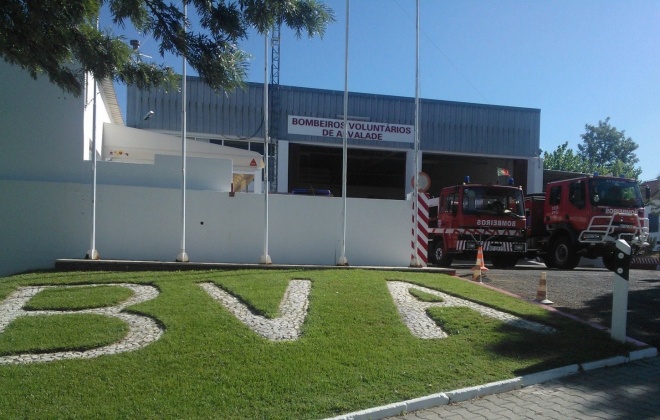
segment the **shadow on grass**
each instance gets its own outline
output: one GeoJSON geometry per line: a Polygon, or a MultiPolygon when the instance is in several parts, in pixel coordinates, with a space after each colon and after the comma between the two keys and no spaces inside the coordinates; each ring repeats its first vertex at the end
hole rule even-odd
{"type": "MultiPolygon", "coordinates": [[[[643,290],[637,290],[629,291],[628,296],[627,327],[627,336],[643,342],[660,349],[660,282],[656,279],[645,279],[637,281],[658,284],[643,290]]],[[[557,307],[558,310],[575,315],[581,319],[599,323],[605,327],[611,327],[612,307],[612,293],[587,301],[585,307],[579,309],[564,307],[557,307]]]]}
{"type": "Polygon", "coordinates": [[[548,313],[548,317],[541,322],[556,329],[555,333],[545,333],[521,328],[512,323],[508,323],[482,316],[471,309],[462,307],[451,307],[447,308],[430,308],[427,313],[453,340],[463,341],[467,352],[473,349],[485,352],[492,360],[507,364],[514,362],[524,366],[511,371],[515,375],[522,375],[570,365],[604,359],[628,353],[634,347],[630,344],[624,344],[613,341],[607,333],[556,313],[548,313]]]}
{"type": "Polygon", "coordinates": [[[504,324],[499,328],[499,332],[506,335],[506,339],[492,344],[488,349],[501,357],[516,359],[540,359],[539,363],[532,365],[527,368],[516,371],[515,375],[523,375],[565,366],[604,359],[625,354],[634,349],[632,345],[619,343],[611,339],[608,333],[593,328],[575,321],[569,321],[557,326],[558,332],[551,334],[543,334],[526,332],[504,324]]]}

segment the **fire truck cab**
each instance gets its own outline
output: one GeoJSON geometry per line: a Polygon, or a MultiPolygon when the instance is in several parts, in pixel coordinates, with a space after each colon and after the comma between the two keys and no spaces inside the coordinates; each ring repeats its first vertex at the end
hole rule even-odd
{"type": "Polygon", "coordinates": [[[513,267],[526,253],[525,234],[526,223],[522,188],[513,186],[474,184],[466,184],[443,188],[439,197],[429,199],[429,262],[441,266],[450,266],[454,258],[471,259],[476,258],[478,248],[482,247],[484,258],[490,260],[494,267],[499,268],[513,267]]]}
{"type": "Polygon", "coordinates": [[[526,196],[525,206],[528,213],[528,251],[530,256],[538,254],[549,268],[570,269],[576,267],[581,257],[592,258],[602,257],[604,265],[609,269],[613,269],[615,262],[615,244],[618,239],[623,239],[631,245],[634,255],[642,248],[648,245],[648,219],[644,219],[644,202],[637,182],[633,179],[600,176],[596,175],[547,183],[545,194],[526,196]]]}

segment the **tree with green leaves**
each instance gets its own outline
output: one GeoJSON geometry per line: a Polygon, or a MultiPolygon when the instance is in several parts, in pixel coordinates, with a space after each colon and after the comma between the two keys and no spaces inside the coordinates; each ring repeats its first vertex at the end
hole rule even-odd
{"type": "Polygon", "coordinates": [[[584,161],[589,163],[594,171],[598,171],[602,173],[610,173],[617,176],[620,175],[636,179],[642,172],[641,168],[635,168],[634,166],[639,160],[634,152],[639,146],[629,137],[625,137],[625,131],[620,131],[609,124],[610,118],[608,117],[603,121],[599,121],[597,126],[585,124],[586,132],[580,136],[584,144],[578,145],[579,155],[584,161]]]}
{"type": "Polygon", "coordinates": [[[583,144],[578,144],[578,153],[568,148],[568,142],[562,143],[553,153],[544,152],[544,165],[546,169],[590,173],[597,172],[602,174],[623,175],[627,177],[637,179],[642,172],[641,168],[633,167],[639,161],[634,152],[639,146],[629,137],[625,137],[625,131],[620,131],[609,124],[609,117],[599,122],[597,126],[585,124],[586,132],[581,135],[583,144]]]}
{"type": "Polygon", "coordinates": [[[136,51],[108,29],[100,30],[97,24],[100,10],[106,6],[112,15],[113,23],[122,27],[129,23],[145,36],[151,37],[158,43],[161,57],[168,53],[181,57],[185,56],[190,66],[196,70],[200,78],[214,89],[232,89],[243,85],[247,68],[247,54],[240,49],[239,42],[246,39],[249,29],[254,28],[263,35],[276,24],[283,24],[293,29],[299,38],[304,32],[309,36],[323,36],[328,24],[334,21],[334,11],[318,0],[182,0],[189,5],[199,31],[191,31],[190,21],[185,21],[182,7],[160,0],[4,0],[0,12],[0,55],[9,63],[21,66],[35,79],[39,74],[46,74],[52,83],[77,96],[82,93],[85,74],[90,73],[98,80],[108,79],[127,84],[134,84],[141,89],[176,86],[179,78],[171,67],[136,59],[136,51]]]}
{"type": "Polygon", "coordinates": [[[544,167],[548,169],[573,172],[585,172],[586,167],[584,162],[581,157],[576,154],[573,150],[568,148],[568,142],[566,142],[557,147],[555,151],[550,153],[545,151],[543,155],[544,163],[544,167]]]}

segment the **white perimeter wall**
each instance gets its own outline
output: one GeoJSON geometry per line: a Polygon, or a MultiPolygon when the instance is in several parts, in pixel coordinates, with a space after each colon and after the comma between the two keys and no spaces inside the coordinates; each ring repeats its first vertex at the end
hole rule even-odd
{"type": "Polygon", "coordinates": [[[48,82],[47,77],[41,77],[36,81],[18,67],[0,60],[0,179],[29,180],[56,180],[62,182],[83,182],[91,177],[89,162],[84,162],[85,149],[91,136],[91,127],[86,139],[84,131],[85,99],[83,96],[76,98],[48,82]]]}
{"type": "MultiPolygon", "coordinates": [[[[41,268],[52,268],[57,258],[83,258],[90,247],[91,233],[91,188],[90,184],[0,180],[0,221],[0,235],[3,250],[0,254],[0,276],[41,268]]],[[[97,225],[96,248],[103,259],[151,260],[173,261],[180,250],[181,232],[181,191],[177,189],[110,185],[99,185],[97,195],[97,225]]],[[[222,192],[188,190],[187,195],[186,250],[192,262],[258,263],[263,252],[265,215],[265,199],[263,194],[237,194],[233,198],[222,192]]],[[[342,198],[281,195],[269,196],[269,254],[274,264],[336,264],[340,254],[342,231],[342,198]]],[[[411,222],[411,205],[409,201],[387,200],[347,199],[347,224],[346,255],[350,265],[408,266],[410,262],[411,222]]]]}

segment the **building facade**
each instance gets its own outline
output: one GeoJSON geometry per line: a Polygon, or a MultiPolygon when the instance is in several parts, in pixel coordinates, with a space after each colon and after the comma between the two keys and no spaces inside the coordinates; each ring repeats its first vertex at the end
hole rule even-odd
{"type": "MultiPolygon", "coordinates": [[[[343,92],[286,87],[270,90],[270,190],[288,194],[294,188],[329,189],[334,197],[309,197],[274,193],[267,207],[264,194],[229,192],[236,173],[260,176],[258,159],[238,171],[231,159],[215,158],[212,143],[264,153],[264,91],[262,85],[248,84],[244,90],[215,94],[194,78],[188,79],[188,136],[201,142],[189,148],[185,221],[182,217],[181,158],[177,156],[181,131],[181,96],[177,93],[129,91],[125,127],[111,84],[89,82],[83,96],[77,98],[63,92],[42,76],[35,80],[19,67],[0,62],[0,89],[3,93],[2,132],[3,152],[0,156],[0,216],[5,222],[0,225],[5,251],[0,257],[0,276],[52,266],[58,258],[82,258],[95,248],[103,259],[173,261],[181,250],[183,223],[187,237],[186,250],[192,262],[258,263],[267,253],[275,264],[335,265],[344,256],[351,265],[406,266],[411,262],[411,201],[405,201],[414,171],[414,99],[350,93],[348,115],[348,196],[345,207],[341,196],[343,92]],[[91,158],[97,156],[96,170],[91,158]]],[[[476,182],[504,182],[497,169],[505,169],[529,190],[542,166],[536,156],[539,140],[539,110],[422,100],[419,131],[421,168],[431,176],[431,194],[446,184],[462,182],[464,174],[476,182]]],[[[251,191],[260,192],[262,184],[255,180],[251,191]]]]}
{"type": "MultiPolygon", "coordinates": [[[[540,158],[540,109],[475,104],[421,99],[420,104],[419,143],[421,170],[430,176],[429,194],[435,195],[442,187],[463,182],[465,176],[478,183],[505,183],[508,177],[498,177],[498,169],[506,170],[518,185],[522,185],[526,193],[540,192],[542,185],[542,164],[540,158]]],[[[335,197],[342,194],[343,92],[286,86],[272,86],[268,89],[269,135],[269,175],[270,191],[284,193],[300,188],[330,190],[335,197]]],[[[348,93],[347,196],[361,198],[404,199],[411,190],[414,175],[415,98],[356,93],[348,93]]],[[[264,153],[264,84],[248,83],[246,87],[232,92],[214,92],[198,78],[190,76],[187,80],[187,128],[189,137],[202,141],[242,148],[264,153]]],[[[127,103],[127,126],[168,133],[181,132],[181,93],[156,90],[148,92],[129,87],[127,103]],[[146,121],[142,117],[151,111],[153,115],[146,121]]]]}

